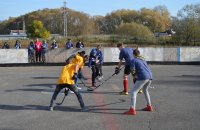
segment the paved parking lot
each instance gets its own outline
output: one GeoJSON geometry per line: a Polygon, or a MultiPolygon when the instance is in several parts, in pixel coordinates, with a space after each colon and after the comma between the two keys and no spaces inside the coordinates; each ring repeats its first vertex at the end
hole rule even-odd
{"type": "MultiPolygon", "coordinates": [[[[48,111],[49,102],[55,87],[62,66],[47,66],[25,67],[0,67],[0,129],[19,130],[199,130],[200,126],[200,66],[188,65],[150,65],[154,78],[150,92],[152,103],[155,109],[155,112],[146,112],[140,110],[147,105],[146,104],[143,94],[138,95],[137,102],[137,115],[133,116],[122,115],[123,112],[129,109],[130,99],[130,95],[126,96],[120,95],[117,93],[122,90],[122,71],[120,74],[113,77],[107,82],[93,92],[87,92],[83,84],[79,83],[82,88],[82,93],[85,104],[89,107],[89,112],[80,112],[80,107],[75,95],[70,93],[69,95],[61,106],[56,106],[54,111],[48,111]]],[[[113,74],[115,66],[103,66],[104,79],[113,74]]],[[[86,76],[89,77],[91,72],[86,66],[83,71],[86,76]]],[[[131,77],[129,77],[129,91],[132,88],[131,77]]],[[[58,97],[57,102],[61,101],[63,97],[63,92],[58,97]]],[[[91,85],[91,80],[85,81],[87,87],[91,85]]]]}

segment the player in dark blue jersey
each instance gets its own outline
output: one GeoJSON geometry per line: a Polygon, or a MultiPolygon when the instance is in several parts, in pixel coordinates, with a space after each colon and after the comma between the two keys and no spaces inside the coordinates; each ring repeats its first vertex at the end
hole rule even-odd
{"type": "Polygon", "coordinates": [[[133,52],[133,48],[125,47],[124,47],[123,43],[119,43],[118,45],[117,43],[117,47],[118,47],[120,51],[119,56],[119,60],[120,60],[117,67],[115,69],[115,73],[118,74],[121,66],[123,62],[124,59],[125,61],[125,66],[123,80],[124,90],[121,92],[120,93],[124,95],[128,95],[128,76],[131,72],[130,67],[130,62],[133,58],[134,60],[133,52]]]}
{"type": "MultiPolygon", "coordinates": [[[[92,87],[96,87],[96,83],[95,80],[97,77],[98,76],[103,76],[101,75],[100,74],[100,68],[103,62],[103,56],[101,50],[100,51],[101,46],[99,44],[97,47],[92,49],[89,56],[89,60],[88,67],[90,67],[92,71],[92,87]]],[[[88,90],[91,89],[93,88],[88,88],[88,90]]]]}

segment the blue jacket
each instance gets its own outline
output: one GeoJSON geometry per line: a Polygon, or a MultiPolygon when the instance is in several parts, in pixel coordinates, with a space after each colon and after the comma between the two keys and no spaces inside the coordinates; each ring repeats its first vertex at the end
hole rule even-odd
{"type": "Polygon", "coordinates": [[[74,48],[73,47],[73,43],[71,42],[67,42],[66,45],[66,49],[74,48]]]}
{"type": "Polygon", "coordinates": [[[51,49],[53,49],[58,48],[58,44],[55,42],[54,41],[51,45],[51,49]]]}
{"type": "Polygon", "coordinates": [[[84,44],[81,42],[77,42],[76,44],[76,48],[84,48],[84,44]]]}
{"type": "Polygon", "coordinates": [[[35,51],[35,45],[34,44],[30,44],[27,48],[28,50],[28,55],[33,55],[35,51]]]}
{"type": "Polygon", "coordinates": [[[91,67],[92,65],[96,65],[96,60],[99,60],[99,64],[103,64],[103,55],[101,51],[102,50],[97,50],[97,48],[93,48],[90,53],[89,57],[89,61],[88,66],[91,67]]]}
{"type": "Polygon", "coordinates": [[[46,43],[42,43],[42,51],[41,49],[42,53],[46,53],[46,52],[48,49],[48,44],[46,43]]]}
{"type": "Polygon", "coordinates": [[[128,65],[129,65],[131,60],[134,59],[133,53],[133,49],[131,48],[122,48],[119,54],[119,60],[121,60],[125,59],[125,64],[128,65]]]}
{"type": "Polygon", "coordinates": [[[137,79],[138,80],[146,80],[148,79],[152,80],[153,76],[152,78],[152,73],[149,67],[148,66],[146,61],[141,57],[135,57],[135,58],[131,60],[130,65],[131,70],[135,71],[137,79]]]}
{"type": "Polygon", "coordinates": [[[100,51],[96,54],[99,56],[97,56],[100,63],[101,64],[103,64],[103,59],[104,61],[103,56],[103,55],[102,51],[100,51]]]}
{"type": "Polygon", "coordinates": [[[17,42],[15,45],[16,50],[17,49],[20,49],[21,48],[21,44],[17,42]]]}

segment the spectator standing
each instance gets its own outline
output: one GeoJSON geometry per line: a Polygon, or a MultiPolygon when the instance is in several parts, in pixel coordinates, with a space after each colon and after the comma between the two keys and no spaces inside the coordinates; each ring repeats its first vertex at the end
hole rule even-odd
{"type": "Polygon", "coordinates": [[[35,62],[35,46],[33,41],[31,41],[27,48],[28,50],[29,63],[30,62],[35,62]]]}
{"type": "Polygon", "coordinates": [[[84,48],[84,44],[83,41],[82,43],[80,39],[76,44],[76,48],[80,48],[78,49],[84,48]]]}
{"type": "Polygon", "coordinates": [[[70,49],[73,48],[73,44],[71,40],[72,39],[68,39],[68,41],[66,43],[66,49],[70,49]]]}
{"type": "Polygon", "coordinates": [[[42,46],[42,42],[38,40],[40,39],[37,38],[34,44],[35,44],[35,50],[36,62],[41,62],[41,54],[42,46]]]}
{"type": "Polygon", "coordinates": [[[42,57],[42,61],[45,62],[46,58],[46,53],[48,49],[48,44],[46,40],[44,40],[42,44],[42,48],[41,53],[42,57]]]}
{"type": "Polygon", "coordinates": [[[53,43],[51,45],[51,49],[55,49],[58,48],[58,44],[57,44],[56,40],[53,40],[53,43]]]}

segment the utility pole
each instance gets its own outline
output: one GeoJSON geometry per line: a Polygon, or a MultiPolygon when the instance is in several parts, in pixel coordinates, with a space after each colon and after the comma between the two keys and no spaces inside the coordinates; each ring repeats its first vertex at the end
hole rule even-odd
{"type": "Polygon", "coordinates": [[[66,1],[64,1],[63,15],[64,23],[64,37],[67,37],[67,18],[66,5],[66,1]]]}
{"type": "Polygon", "coordinates": [[[25,20],[23,16],[23,30],[25,33],[25,20]]]}
{"type": "Polygon", "coordinates": [[[25,22],[24,16],[23,18],[23,35],[26,35],[25,22]]]}

